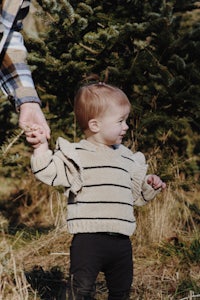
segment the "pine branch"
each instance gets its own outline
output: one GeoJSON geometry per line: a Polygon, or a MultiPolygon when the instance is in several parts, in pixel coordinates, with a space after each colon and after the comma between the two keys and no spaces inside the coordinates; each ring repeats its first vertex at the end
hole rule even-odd
{"type": "Polygon", "coordinates": [[[2,156],[4,156],[5,158],[6,155],[12,147],[19,139],[24,133],[24,130],[21,130],[18,134],[18,131],[14,133],[14,139],[13,137],[8,139],[5,144],[1,147],[2,156]]]}
{"type": "Polygon", "coordinates": [[[89,52],[93,54],[98,55],[99,53],[100,52],[96,51],[93,49],[81,43],[79,43],[80,46],[89,52]]]}

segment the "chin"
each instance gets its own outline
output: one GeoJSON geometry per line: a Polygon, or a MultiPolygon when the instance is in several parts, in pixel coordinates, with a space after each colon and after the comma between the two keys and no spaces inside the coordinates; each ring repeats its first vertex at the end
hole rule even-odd
{"type": "Polygon", "coordinates": [[[122,143],[122,139],[118,139],[109,143],[110,146],[116,145],[120,145],[122,143]]]}
{"type": "Polygon", "coordinates": [[[113,143],[113,145],[121,145],[121,142],[117,141],[118,142],[113,143]]]}
{"type": "Polygon", "coordinates": [[[117,144],[121,144],[122,142],[122,138],[121,138],[117,140],[116,143],[117,144]]]}

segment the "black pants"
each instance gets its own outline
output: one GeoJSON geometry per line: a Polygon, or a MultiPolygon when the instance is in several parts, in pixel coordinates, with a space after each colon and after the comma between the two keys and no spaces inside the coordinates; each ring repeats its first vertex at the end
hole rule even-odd
{"type": "Polygon", "coordinates": [[[121,235],[111,235],[104,233],[81,233],[75,235],[72,241],[70,252],[71,265],[70,266],[70,287],[68,300],[89,300],[94,299],[95,291],[95,281],[99,272],[104,272],[108,290],[109,293],[108,300],[125,300],[129,299],[129,294],[133,276],[132,247],[129,237],[121,235]]]}

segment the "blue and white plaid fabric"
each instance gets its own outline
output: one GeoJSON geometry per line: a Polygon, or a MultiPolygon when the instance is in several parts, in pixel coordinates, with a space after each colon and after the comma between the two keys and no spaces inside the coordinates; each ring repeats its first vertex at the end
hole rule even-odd
{"type": "Polygon", "coordinates": [[[8,95],[10,100],[12,100],[17,108],[22,104],[26,102],[34,102],[41,103],[34,86],[30,70],[26,63],[27,51],[20,31],[22,28],[22,22],[28,13],[30,4],[30,0],[3,0],[0,5],[1,12],[0,21],[0,39],[1,37],[0,46],[0,87],[4,93],[8,95]]]}

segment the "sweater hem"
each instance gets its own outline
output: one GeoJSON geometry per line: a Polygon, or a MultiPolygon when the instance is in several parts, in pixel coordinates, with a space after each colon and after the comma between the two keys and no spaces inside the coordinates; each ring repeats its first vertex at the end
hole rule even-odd
{"type": "Polygon", "coordinates": [[[128,236],[131,236],[134,232],[136,228],[136,223],[134,220],[130,223],[129,223],[125,221],[124,222],[117,220],[98,220],[79,220],[71,221],[67,220],[67,226],[69,233],[73,234],[82,233],[91,233],[104,232],[117,233],[128,236]]]}

